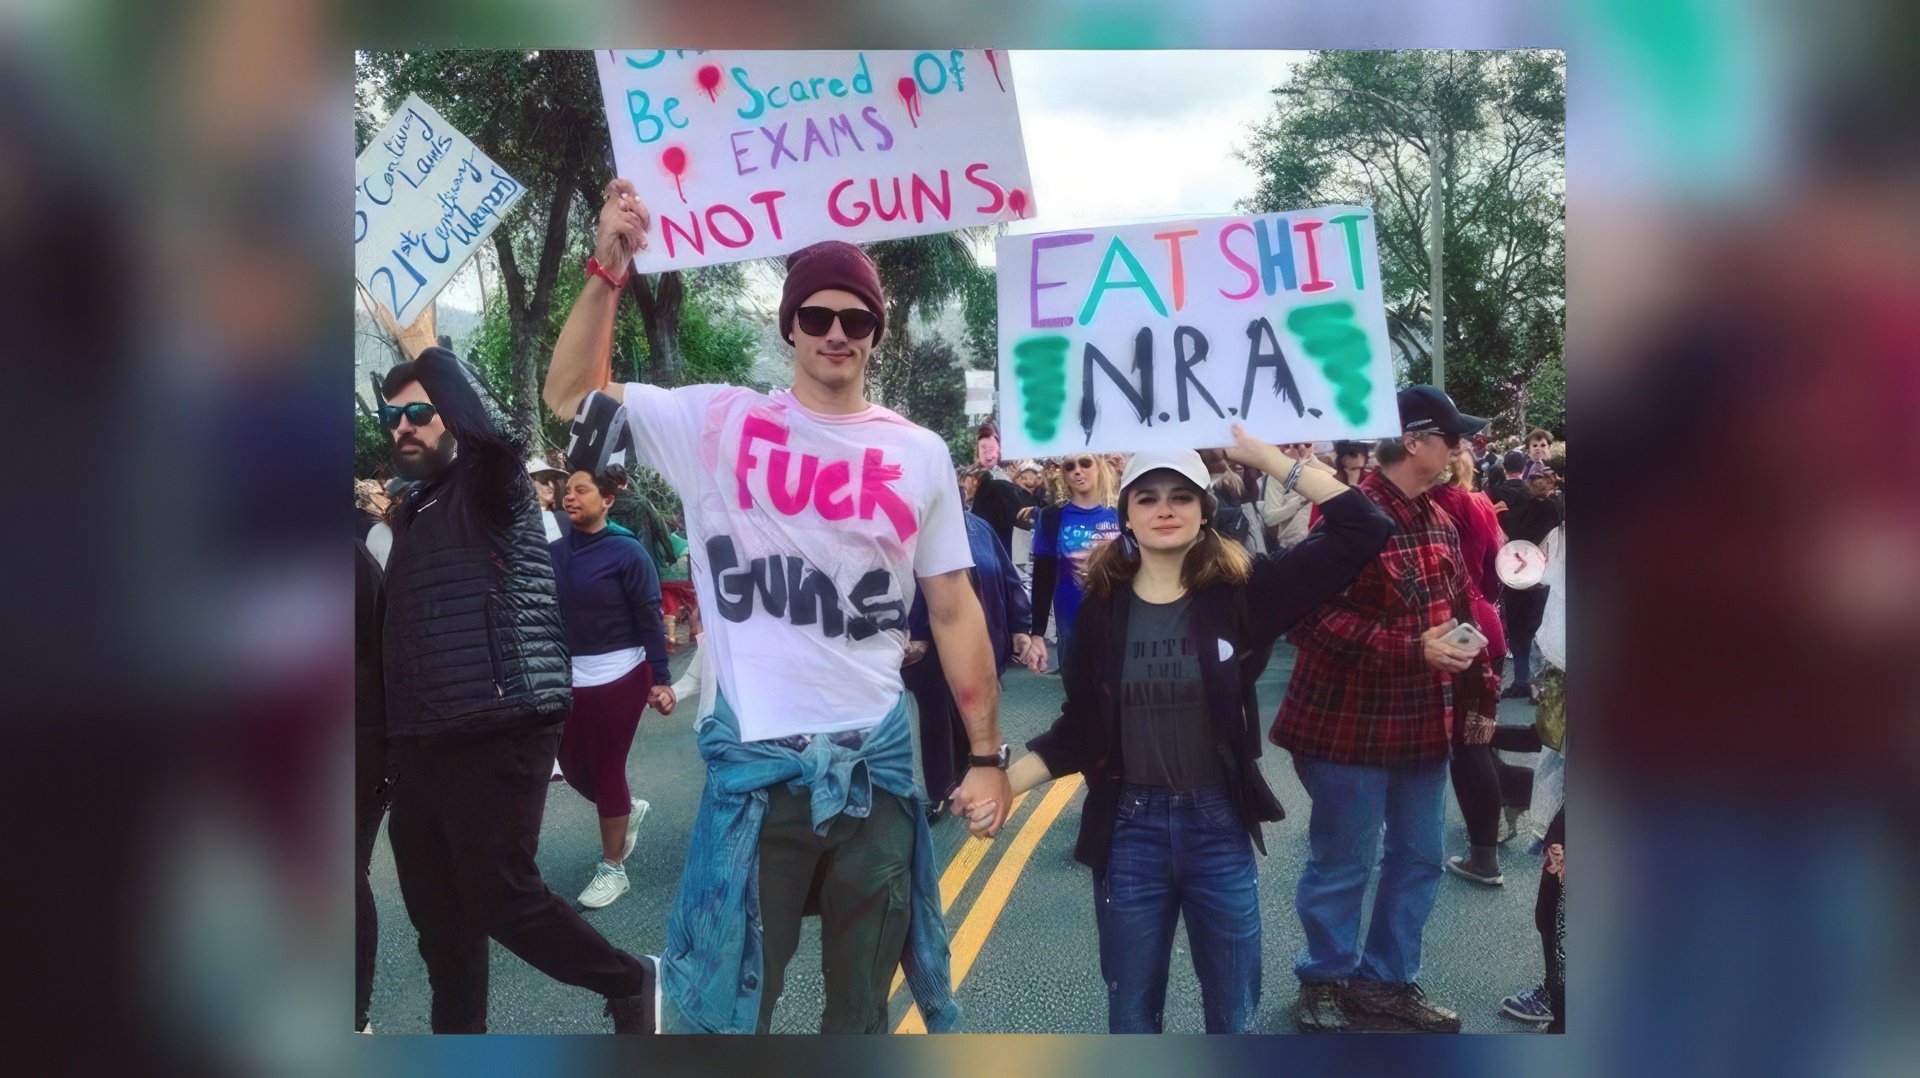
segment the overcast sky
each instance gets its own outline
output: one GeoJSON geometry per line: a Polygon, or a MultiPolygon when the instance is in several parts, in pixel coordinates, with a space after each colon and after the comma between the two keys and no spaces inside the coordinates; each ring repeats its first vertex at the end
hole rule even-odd
{"type": "MultiPolygon", "coordinates": [[[[1309,57],[1301,51],[1014,52],[1011,56],[1023,135],[1038,213],[1009,227],[1011,232],[1036,232],[1164,218],[1227,214],[1255,189],[1255,174],[1233,154],[1248,142],[1248,127],[1272,112],[1272,89],[1286,83],[1291,67],[1309,57]]],[[[439,297],[446,305],[478,310],[481,297],[470,262],[439,297]]]]}

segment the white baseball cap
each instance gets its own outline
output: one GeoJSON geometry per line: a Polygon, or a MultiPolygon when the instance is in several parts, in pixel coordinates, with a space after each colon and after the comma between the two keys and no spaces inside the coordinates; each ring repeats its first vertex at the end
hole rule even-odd
{"type": "Polygon", "coordinates": [[[534,458],[527,462],[526,471],[529,476],[536,476],[548,473],[555,473],[564,476],[568,474],[565,469],[551,465],[541,458],[534,458]]]}
{"type": "Polygon", "coordinates": [[[1124,507],[1126,489],[1151,471],[1171,470],[1185,479],[1201,493],[1210,493],[1212,479],[1198,452],[1191,449],[1179,450],[1148,450],[1134,453],[1120,480],[1121,501],[1124,507]]]}

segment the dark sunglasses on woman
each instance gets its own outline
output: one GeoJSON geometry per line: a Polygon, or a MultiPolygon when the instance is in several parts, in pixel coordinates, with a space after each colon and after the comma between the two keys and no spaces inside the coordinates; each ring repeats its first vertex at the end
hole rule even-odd
{"type": "Polygon", "coordinates": [[[796,320],[801,330],[810,336],[817,337],[827,336],[837,316],[847,337],[853,340],[863,340],[873,333],[878,323],[877,317],[873,312],[860,308],[851,308],[839,310],[818,306],[802,306],[796,312],[796,320]]]}
{"type": "Polygon", "coordinates": [[[1084,469],[1091,469],[1095,467],[1095,462],[1093,458],[1078,458],[1080,459],[1066,461],[1062,469],[1069,472],[1084,469]]]}
{"type": "Polygon", "coordinates": [[[380,419],[385,428],[392,430],[397,429],[402,415],[415,427],[422,427],[431,422],[437,411],[433,404],[426,402],[415,402],[405,405],[381,404],[379,408],[380,419]]]}

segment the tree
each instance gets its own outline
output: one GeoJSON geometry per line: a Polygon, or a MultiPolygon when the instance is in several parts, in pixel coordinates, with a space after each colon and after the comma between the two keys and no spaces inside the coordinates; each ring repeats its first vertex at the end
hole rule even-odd
{"type": "Polygon", "coordinates": [[[973,254],[969,230],[877,242],[866,247],[878,270],[887,305],[885,334],[867,373],[869,394],[916,423],[942,433],[960,419],[965,397],[963,366],[950,345],[918,349],[911,322],[914,315],[931,316],[964,292],[982,271],[973,254]],[[951,410],[941,410],[949,400],[951,410]]]}
{"type": "Polygon", "coordinates": [[[1408,381],[1431,381],[1432,320],[1429,269],[1429,154],[1441,161],[1447,390],[1466,412],[1503,417],[1510,430],[1524,409],[1529,421],[1564,430],[1564,409],[1549,415],[1551,385],[1564,382],[1564,60],[1559,53],[1522,50],[1510,52],[1321,52],[1295,70],[1289,84],[1276,90],[1274,115],[1258,126],[1241,156],[1260,173],[1259,187],[1240,207],[1247,212],[1272,212],[1325,203],[1362,203],[1374,207],[1390,339],[1405,358],[1408,381]]]}

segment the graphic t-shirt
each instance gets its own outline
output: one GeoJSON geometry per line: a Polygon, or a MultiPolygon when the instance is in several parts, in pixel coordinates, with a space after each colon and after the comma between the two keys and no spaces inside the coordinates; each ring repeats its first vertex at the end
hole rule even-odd
{"type": "Polygon", "coordinates": [[[1031,554],[1036,557],[1055,557],[1059,562],[1053,600],[1054,615],[1065,631],[1072,631],[1082,592],[1081,586],[1088,557],[1097,545],[1119,538],[1120,532],[1116,511],[1109,507],[1082,508],[1070,503],[1062,507],[1057,535],[1035,530],[1031,554]]]}
{"type": "MultiPolygon", "coordinates": [[[[940,437],[877,405],[848,416],[811,414],[786,390],[768,394],[720,384],[671,389],[636,383],[625,386],[625,407],[639,460],[661,472],[683,498],[690,557],[712,676],[738,716],[743,741],[868,729],[889,715],[904,688],[900,673],[917,576],[934,576],[972,565],[950,454],[940,437]]],[[[702,693],[703,715],[712,708],[712,693],[702,693]]]]}
{"type": "Polygon", "coordinates": [[[1213,747],[1213,735],[1190,620],[1191,594],[1168,604],[1151,604],[1137,598],[1133,601],[1121,679],[1120,714],[1125,781],[1189,791],[1223,781],[1221,762],[1213,747]]]}

